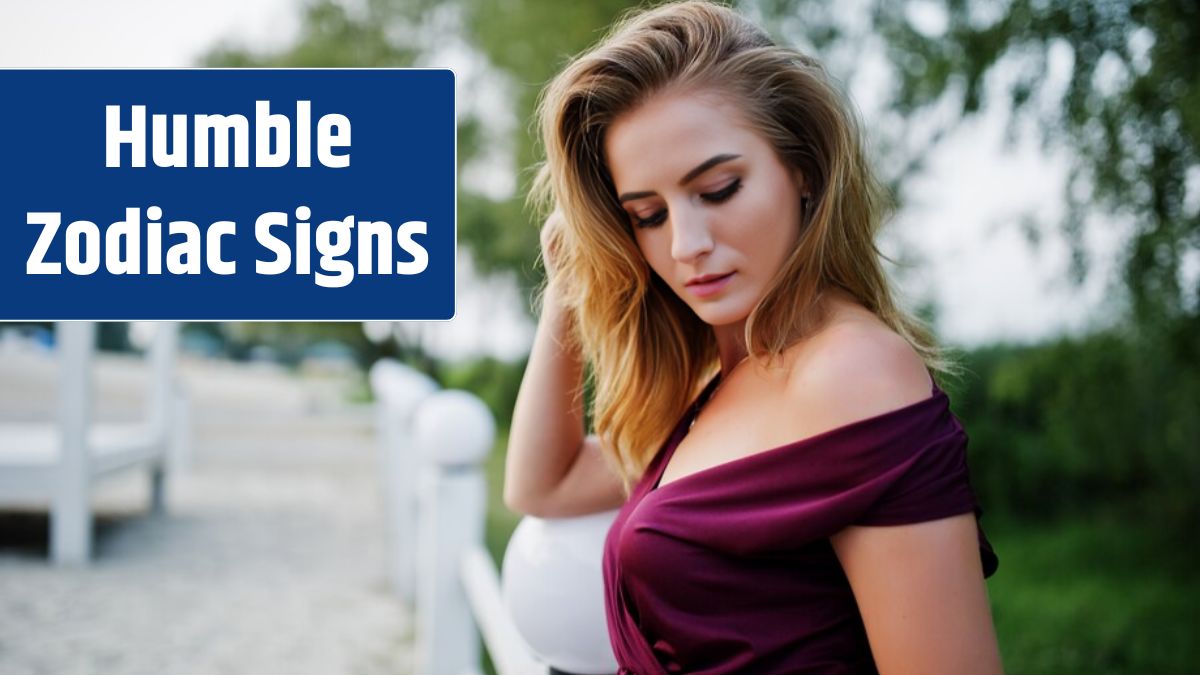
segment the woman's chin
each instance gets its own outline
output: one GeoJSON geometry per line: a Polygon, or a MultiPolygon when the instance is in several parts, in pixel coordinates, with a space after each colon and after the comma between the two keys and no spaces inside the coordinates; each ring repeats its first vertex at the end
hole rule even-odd
{"type": "Polygon", "coordinates": [[[713,305],[692,306],[693,310],[698,317],[707,324],[715,328],[744,322],[749,315],[749,311],[742,311],[738,308],[713,305]]]}

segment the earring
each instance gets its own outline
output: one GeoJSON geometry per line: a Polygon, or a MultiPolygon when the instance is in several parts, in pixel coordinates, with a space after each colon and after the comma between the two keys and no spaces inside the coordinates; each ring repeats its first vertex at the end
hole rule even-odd
{"type": "Polygon", "coordinates": [[[806,224],[808,220],[808,210],[811,199],[811,195],[803,195],[800,200],[801,212],[801,221],[806,224]]]}

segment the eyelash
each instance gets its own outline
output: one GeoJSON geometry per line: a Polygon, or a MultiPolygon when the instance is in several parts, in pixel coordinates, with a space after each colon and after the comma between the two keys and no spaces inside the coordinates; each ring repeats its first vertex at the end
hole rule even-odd
{"type": "MultiPolygon", "coordinates": [[[[739,178],[732,181],[729,185],[714,192],[700,194],[701,199],[711,204],[719,204],[728,200],[742,188],[742,180],[739,178]]],[[[666,210],[660,210],[650,217],[644,219],[633,215],[634,226],[639,228],[654,227],[661,224],[665,220],[666,214],[666,210]]]]}

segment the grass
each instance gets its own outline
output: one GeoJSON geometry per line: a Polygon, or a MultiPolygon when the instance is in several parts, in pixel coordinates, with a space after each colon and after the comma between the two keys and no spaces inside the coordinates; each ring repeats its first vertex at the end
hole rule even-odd
{"type": "MultiPolygon", "coordinates": [[[[987,583],[1006,673],[1021,675],[1125,675],[1194,673],[1200,660],[1200,588],[1192,534],[1111,506],[1090,514],[1073,516],[1052,522],[1033,523],[987,514],[983,525],[1000,558],[1000,569],[987,583]]],[[[505,437],[500,437],[487,462],[489,501],[486,544],[499,566],[507,540],[521,518],[502,505],[505,437]]],[[[494,673],[488,661],[484,672],[494,673]]]]}
{"type": "Polygon", "coordinates": [[[1196,641],[1200,636],[1200,584],[1195,573],[1194,549],[1186,535],[1117,511],[1033,525],[1008,520],[988,525],[988,533],[1001,559],[1001,567],[988,585],[1000,645],[1007,673],[1038,674],[1088,673],[1095,675],[1193,673],[1200,656],[1196,641]]]}

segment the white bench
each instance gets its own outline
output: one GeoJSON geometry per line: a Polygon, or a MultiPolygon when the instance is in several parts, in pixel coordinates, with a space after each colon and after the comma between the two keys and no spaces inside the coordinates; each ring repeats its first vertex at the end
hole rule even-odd
{"type": "Polygon", "coordinates": [[[175,381],[175,362],[178,340],[178,323],[158,322],[148,356],[150,367],[149,394],[145,421],[125,424],[94,424],[92,369],[96,329],[94,322],[61,322],[56,325],[59,391],[56,422],[0,424],[0,505],[49,501],[51,518],[50,554],[56,564],[84,564],[91,558],[92,540],[91,488],[98,479],[125,469],[146,468],[150,472],[152,510],[161,512],[165,505],[165,474],[171,457],[183,442],[187,405],[175,381]]]}

